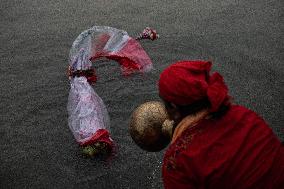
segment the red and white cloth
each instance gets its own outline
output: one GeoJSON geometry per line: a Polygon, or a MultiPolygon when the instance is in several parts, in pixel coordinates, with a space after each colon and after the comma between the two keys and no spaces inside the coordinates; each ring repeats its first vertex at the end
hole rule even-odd
{"type": "Polygon", "coordinates": [[[103,57],[109,59],[117,61],[121,66],[123,75],[127,75],[136,72],[146,72],[152,70],[152,64],[151,60],[139,43],[139,42],[129,36],[126,31],[116,29],[111,27],[103,26],[95,26],[82,32],[75,40],[70,51],[69,64],[69,74],[71,87],[68,102],[68,125],[78,143],[83,146],[92,144],[96,142],[103,142],[113,147],[113,141],[110,135],[110,122],[108,113],[105,104],[89,83],[95,83],[96,79],[95,75],[88,76],[84,74],[92,69],[92,62],[94,62],[98,59],[103,57]]]}
{"type": "MultiPolygon", "coordinates": [[[[122,70],[124,74],[128,74],[139,71],[140,72],[145,72],[150,71],[153,67],[152,62],[150,58],[142,47],[139,42],[128,35],[126,31],[116,29],[111,27],[103,26],[95,26],[81,33],[74,42],[70,51],[70,66],[72,66],[72,62],[76,57],[81,50],[84,49],[85,53],[88,58],[88,60],[93,62],[102,57],[117,61],[121,66],[122,70]]],[[[87,63],[87,68],[92,63],[87,63]]]]}

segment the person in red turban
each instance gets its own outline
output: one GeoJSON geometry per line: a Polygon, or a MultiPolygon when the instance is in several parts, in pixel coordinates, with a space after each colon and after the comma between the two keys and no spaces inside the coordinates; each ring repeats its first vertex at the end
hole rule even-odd
{"type": "Polygon", "coordinates": [[[284,148],[280,141],[262,118],[254,112],[242,106],[238,105],[232,104],[228,93],[228,89],[219,73],[210,74],[212,63],[208,61],[182,61],[171,65],[162,72],[158,84],[159,90],[159,94],[165,103],[167,111],[170,117],[175,123],[171,143],[165,154],[163,164],[162,172],[164,185],[165,189],[187,189],[194,188],[223,189],[232,188],[242,189],[249,188],[262,189],[279,189],[284,188],[284,148]]]}

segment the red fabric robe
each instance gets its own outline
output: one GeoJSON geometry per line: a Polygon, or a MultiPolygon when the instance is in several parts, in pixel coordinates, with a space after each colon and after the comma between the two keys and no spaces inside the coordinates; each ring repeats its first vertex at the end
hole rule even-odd
{"type": "Polygon", "coordinates": [[[163,180],[165,189],[189,189],[193,188],[200,189],[230,189],[243,189],[247,188],[260,189],[284,189],[284,148],[280,141],[274,134],[264,120],[255,113],[241,106],[236,105],[232,105],[226,114],[219,118],[205,119],[199,122],[196,126],[187,128],[169,147],[164,157],[163,168],[163,180]]]}

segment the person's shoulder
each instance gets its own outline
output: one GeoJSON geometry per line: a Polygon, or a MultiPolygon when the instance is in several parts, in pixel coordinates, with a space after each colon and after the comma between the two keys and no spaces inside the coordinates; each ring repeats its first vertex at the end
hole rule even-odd
{"type": "Polygon", "coordinates": [[[246,107],[241,105],[234,104],[230,106],[230,111],[237,112],[241,112],[246,113],[253,114],[259,117],[260,117],[257,113],[250,109],[246,107]]]}
{"type": "Polygon", "coordinates": [[[242,111],[253,112],[255,112],[250,109],[242,105],[234,104],[233,103],[230,107],[230,109],[235,110],[242,111]]]}
{"type": "Polygon", "coordinates": [[[231,116],[240,119],[249,121],[255,123],[261,123],[267,125],[266,121],[257,113],[254,111],[244,106],[240,105],[232,104],[229,111],[231,116]]]}

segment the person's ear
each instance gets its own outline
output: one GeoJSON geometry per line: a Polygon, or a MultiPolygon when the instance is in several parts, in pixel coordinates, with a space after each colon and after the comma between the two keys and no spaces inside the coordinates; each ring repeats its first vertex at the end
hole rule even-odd
{"type": "Polygon", "coordinates": [[[169,106],[169,111],[168,111],[170,114],[170,118],[176,122],[176,123],[180,123],[178,122],[180,121],[182,117],[180,113],[179,109],[177,105],[173,103],[169,103],[170,107],[169,106]]]}

